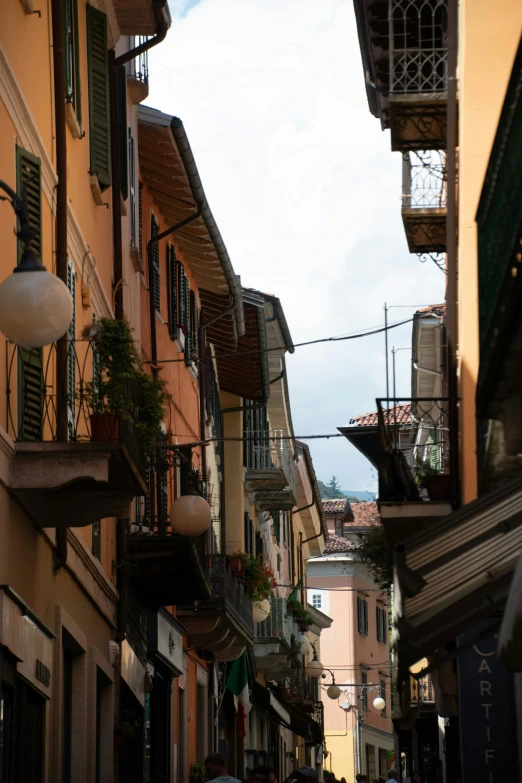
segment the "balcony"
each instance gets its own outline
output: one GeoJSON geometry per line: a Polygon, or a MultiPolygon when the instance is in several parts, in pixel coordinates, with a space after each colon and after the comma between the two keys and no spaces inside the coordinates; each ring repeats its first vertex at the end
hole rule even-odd
{"type": "Polygon", "coordinates": [[[389,51],[390,65],[388,105],[392,147],[393,151],[426,150],[441,150],[446,148],[447,78],[447,43],[448,9],[446,0],[389,0],[389,51]]]}
{"type": "MultiPolygon", "coordinates": [[[[137,105],[146,99],[149,93],[149,81],[148,52],[146,51],[131,60],[127,65],[127,85],[130,98],[133,104],[137,105]]],[[[131,44],[132,48],[137,47],[149,40],[147,36],[134,36],[131,44]]]]}
{"type": "Polygon", "coordinates": [[[283,598],[271,597],[271,612],[264,622],[255,624],[255,644],[254,648],[257,670],[271,675],[288,668],[292,645],[292,639],[298,639],[299,629],[293,617],[287,613],[287,601],[283,598]]]}
{"type": "Polygon", "coordinates": [[[37,350],[23,349],[7,342],[7,433],[15,442],[9,491],[26,511],[36,525],[43,527],[81,527],[111,516],[128,517],[129,505],[135,497],[145,495],[147,490],[144,474],[144,464],[136,427],[139,417],[138,387],[133,378],[125,380],[126,396],[133,401],[133,415],[130,421],[120,421],[116,440],[92,440],[91,413],[86,401],[86,386],[93,378],[93,349],[91,340],[79,341],[70,340],[62,369],[56,345],[37,350]]]}
{"type": "Polygon", "coordinates": [[[292,669],[290,674],[279,687],[279,694],[284,701],[304,712],[308,713],[312,713],[316,712],[316,706],[320,701],[319,683],[317,678],[312,678],[304,671],[302,666],[300,665],[292,669]]]}
{"type": "Polygon", "coordinates": [[[187,629],[189,646],[206,656],[221,662],[234,660],[240,656],[247,645],[252,646],[254,635],[252,603],[245,593],[244,587],[229,568],[226,555],[206,555],[206,570],[210,591],[210,597],[203,600],[196,600],[190,604],[178,605],[178,617],[187,629]]]}
{"type": "Polygon", "coordinates": [[[378,456],[379,501],[382,522],[390,543],[394,543],[429,518],[440,518],[451,511],[450,498],[451,489],[450,476],[450,446],[448,421],[449,407],[447,398],[392,398],[377,400],[378,434],[379,451],[378,456]],[[411,422],[400,427],[398,418],[405,403],[411,406],[411,422]]]}
{"type": "Polygon", "coordinates": [[[446,182],[446,165],[444,152],[429,150],[403,153],[403,178],[402,217],[409,249],[411,253],[424,254],[436,254],[445,252],[446,248],[447,191],[446,182]]]}
{"type": "Polygon", "coordinates": [[[416,716],[436,713],[434,685],[430,674],[417,678],[411,675],[403,681],[400,695],[401,707],[402,713],[400,717],[410,717],[415,718],[416,716]]]}
{"type": "Polygon", "coordinates": [[[290,510],[296,505],[296,466],[290,446],[291,442],[283,438],[283,432],[279,430],[255,430],[245,429],[245,435],[250,439],[245,441],[244,448],[244,464],[246,469],[245,486],[246,490],[253,493],[255,505],[258,511],[279,510],[290,510]]]}

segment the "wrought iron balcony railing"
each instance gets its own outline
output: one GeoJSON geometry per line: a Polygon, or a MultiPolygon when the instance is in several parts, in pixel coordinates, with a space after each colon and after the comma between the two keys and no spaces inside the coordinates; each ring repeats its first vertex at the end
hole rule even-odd
{"type": "Polygon", "coordinates": [[[226,555],[218,554],[206,555],[207,567],[207,578],[210,588],[210,598],[206,600],[198,600],[192,605],[179,606],[179,610],[195,610],[202,615],[206,611],[217,612],[226,612],[236,621],[250,638],[254,638],[254,628],[252,602],[246,594],[244,587],[229,568],[226,555]]]}
{"type": "Polygon", "coordinates": [[[390,0],[389,7],[390,61],[390,93],[437,93],[447,90],[447,41],[448,9],[446,0],[390,0]]]}
{"type": "Polygon", "coordinates": [[[437,150],[417,151],[403,153],[403,185],[402,204],[405,209],[441,209],[446,207],[447,196],[446,173],[446,161],[444,152],[437,150]]]}
{"type": "Polygon", "coordinates": [[[298,666],[292,673],[291,677],[287,679],[284,688],[284,694],[287,701],[303,705],[307,704],[312,712],[316,704],[320,702],[319,685],[317,678],[312,678],[303,670],[302,666],[298,666]]]}
{"type": "Polygon", "coordinates": [[[280,640],[290,647],[292,643],[292,637],[297,638],[299,632],[298,627],[293,617],[288,615],[287,608],[287,600],[283,598],[271,597],[271,611],[266,620],[261,623],[256,623],[256,630],[255,639],[261,641],[275,641],[280,640]]]}
{"type": "MultiPolygon", "coordinates": [[[[127,75],[148,86],[149,75],[148,60],[148,52],[146,51],[129,62],[127,66],[127,75]]],[[[134,36],[131,48],[137,47],[144,43],[148,40],[149,36],[134,36]]]]}
{"type": "Polygon", "coordinates": [[[392,398],[377,400],[378,416],[379,462],[379,497],[381,501],[398,501],[449,500],[450,443],[448,414],[449,407],[447,398],[392,398]],[[410,416],[405,418],[403,407],[405,403],[410,405],[410,416]]]}
{"type": "MultiPolygon", "coordinates": [[[[6,430],[15,441],[30,442],[54,442],[66,440],[71,443],[92,440],[93,389],[96,382],[96,353],[91,340],[69,340],[63,363],[56,344],[40,349],[25,349],[8,342],[6,354],[7,396],[6,430]]],[[[145,470],[145,463],[141,449],[136,425],[139,421],[140,400],[137,380],[131,377],[123,380],[126,399],[131,400],[131,417],[119,421],[118,441],[123,443],[136,467],[143,477],[145,470]]]]}

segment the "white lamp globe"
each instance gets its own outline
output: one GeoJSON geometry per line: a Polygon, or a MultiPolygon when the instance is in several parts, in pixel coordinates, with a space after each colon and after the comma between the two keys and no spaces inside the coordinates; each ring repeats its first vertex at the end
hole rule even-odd
{"type": "Polygon", "coordinates": [[[327,695],[330,699],[334,700],[338,699],[341,694],[341,689],[334,683],[328,687],[327,691],[327,695]]]}
{"type": "Polygon", "coordinates": [[[172,505],[169,514],[170,524],[173,531],[181,535],[195,537],[200,535],[206,531],[209,527],[211,522],[211,510],[209,505],[206,500],[198,495],[184,495],[177,498],[172,505]]]}
{"type": "Polygon", "coordinates": [[[259,623],[265,621],[270,613],[271,609],[271,605],[269,599],[264,599],[260,601],[253,604],[253,618],[254,622],[259,623]]]}
{"type": "Polygon", "coordinates": [[[311,662],[308,663],[306,670],[310,677],[317,679],[322,675],[323,671],[323,666],[321,662],[315,657],[311,662]]]}
{"type": "Polygon", "coordinates": [[[373,707],[377,710],[379,710],[379,711],[384,709],[386,704],[385,700],[381,697],[379,696],[374,699],[373,703],[373,707]]]}
{"type": "Polygon", "coordinates": [[[301,645],[301,653],[305,656],[309,655],[309,654],[311,650],[311,645],[309,639],[305,636],[304,635],[299,637],[299,641],[301,645]]]}
{"type": "Polygon", "coordinates": [[[0,286],[0,331],[10,340],[23,348],[40,348],[50,344],[61,338],[66,332],[72,320],[72,299],[67,287],[58,277],[42,268],[35,271],[17,271],[10,275],[0,286]]]}

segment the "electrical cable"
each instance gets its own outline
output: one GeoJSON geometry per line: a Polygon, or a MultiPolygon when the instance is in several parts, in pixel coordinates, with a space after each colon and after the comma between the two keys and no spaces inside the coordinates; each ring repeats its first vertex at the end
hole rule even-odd
{"type": "MultiPolygon", "coordinates": [[[[337,342],[357,339],[382,333],[406,324],[414,322],[412,318],[397,322],[365,331],[360,330],[343,336],[322,338],[315,340],[298,343],[294,343],[294,348],[297,348],[329,342],[337,342]]],[[[193,358],[196,363],[200,364],[205,361],[219,360],[223,358],[247,356],[249,355],[267,353],[276,351],[287,350],[287,346],[283,345],[270,348],[254,349],[247,351],[239,351],[227,353],[215,353],[213,357],[193,358]]],[[[157,364],[176,363],[186,363],[185,357],[181,359],[158,359],[157,364]]],[[[151,364],[150,360],[142,362],[145,364],[151,364]]]]}

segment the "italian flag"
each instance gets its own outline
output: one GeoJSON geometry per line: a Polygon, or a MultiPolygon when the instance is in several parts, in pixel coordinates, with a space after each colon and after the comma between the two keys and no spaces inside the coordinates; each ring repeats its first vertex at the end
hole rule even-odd
{"type": "Polygon", "coordinates": [[[237,717],[237,724],[238,736],[246,737],[246,718],[251,708],[248,680],[248,671],[246,651],[243,651],[240,657],[233,662],[230,669],[226,685],[227,689],[233,693],[238,699],[239,705],[237,717]]]}

